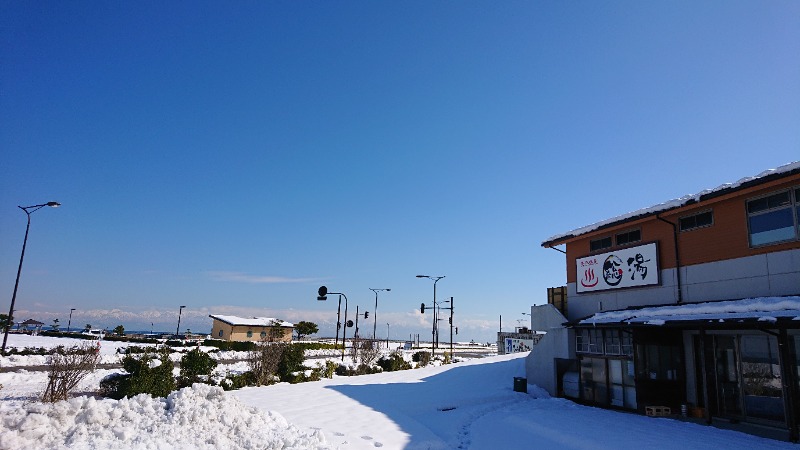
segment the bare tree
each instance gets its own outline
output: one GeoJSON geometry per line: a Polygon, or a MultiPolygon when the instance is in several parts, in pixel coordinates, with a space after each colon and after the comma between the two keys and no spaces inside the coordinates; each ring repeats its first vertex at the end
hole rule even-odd
{"type": "Polygon", "coordinates": [[[257,343],[255,349],[248,352],[247,362],[251,373],[253,374],[254,380],[257,386],[267,385],[272,383],[277,372],[285,346],[284,344],[269,342],[266,338],[257,343]]]}
{"type": "Polygon", "coordinates": [[[380,351],[374,340],[369,339],[353,338],[350,350],[350,355],[354,363],[360,368],[362,367],[367,368],[371,367],[377,359],[380,354],[380,351]]]}
{"type": "Polygon", "coordinates": [[[48,384],[42,396],[42,402],[55,402],[67,399],[69,394],[85,376],[94,371],[100,358],[99,344],[91,344],[87,343],[70,349],[59,346],[48,359],[48,384]]]}

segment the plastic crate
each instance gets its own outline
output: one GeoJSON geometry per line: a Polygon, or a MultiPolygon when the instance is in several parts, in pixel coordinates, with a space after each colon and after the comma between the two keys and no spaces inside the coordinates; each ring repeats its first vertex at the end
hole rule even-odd
{"type": "Polygon", "coordinates": [[[646,406],[646,415],[652,417],[662,417],[671,415],[671,408],[664,406],[646,406]]]}

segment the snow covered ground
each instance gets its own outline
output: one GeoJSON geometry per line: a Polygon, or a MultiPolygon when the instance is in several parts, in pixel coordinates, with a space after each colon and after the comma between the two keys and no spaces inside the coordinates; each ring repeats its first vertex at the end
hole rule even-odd
{"type": "MultiPolygon", "coordinates": [[[[500,449],[523,448],[556,449],[625,449],[642,448],[675,449],[698,448],[736,450],[795,448],[792,444],[665,418],[654,418],[582,406],[563,399],[551,399],[534,386],[529,386],[529,394],[513,392],[513,376],[524,376],[524,353],[464,361],[451,365],[353,377],[343,377],[293,385],[284,384],[226,392],[202,384],[173,393],[166,399],[152,399],[146,395],[119,401],[82,396],[52,405],[39,404],[29,398],[44,389],[45,373],[19,371],[0,373],[0,448],[95,449],[250,449],[273,448],[317,449],[339,448],[344,449],[500,449]]],[[[93,391],[107,370],[86,379],[78,390],[93,391]]]]}

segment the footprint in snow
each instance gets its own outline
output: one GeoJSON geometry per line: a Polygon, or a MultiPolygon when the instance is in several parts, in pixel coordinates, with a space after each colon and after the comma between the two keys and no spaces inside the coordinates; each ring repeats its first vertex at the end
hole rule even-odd
{"type": "Polygon", "coordinates": [[[344,434],[340,432],[334,432],[334,435],[337,436],[344,436],[344,434]]]}
{"type": "Polygon", "coordinates": [[[364,435],[366,436],[361,436],[362,439],[366,440],[370,440],[374,439],[370,436],[368,436],[364,435]]]}
{"type": "Polygon", "coordinates": [[[383,445],[383,444],[379,442],[375,442],[374,445],[376,447],[382,447],[383,445]]]}

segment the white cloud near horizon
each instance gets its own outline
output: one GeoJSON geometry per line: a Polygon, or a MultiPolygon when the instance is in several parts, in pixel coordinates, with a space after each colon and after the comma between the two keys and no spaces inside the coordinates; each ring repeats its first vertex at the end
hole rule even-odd
{"type": "MultiPolygon", "coordinates": [[[[323,327],[335,325],[337,313],[335,308],[328,310],[277,309],[249,307],[230,305],[215,305],[200,307],[187,307],[181,311],[181,321],[185,324],[192,324],[193,329],[206,324],[210,327],[211,323],[210,314],[230,315],[242,317],[271,317],[295,323],[301,321],[311,321],[323,327]]],[[[73,313],[72,324],[96,323],[101,326],[114,326],[121,323],[126,325],[155,323],[171,325],[177,321],[179,311],[175,308],[163,308],[150,307],[139,310],[129,310],[118,308],[101,309],[97,308],[83,310],[79,309],[73,313]]],[[[379,328],[385,329],[386,323],[390,323],[392,328],[410,328],[425,333],[431,325],[430,319],[417,310],[401,312],[384,312],[379,314],[378,321],[379,328]]],[[[42,321],[48,328],[54,318],[59,318],[62,326],[66,326],[69,311],[53,311],[52,306],[38,305],[37,310],[17,310],[15,319],[20,322],[30,318],[42,321]]],[[[488,331],[497,326],[494,321],[466,318],[456,319],[460,330],[488,331]]],[[[374,321],[371,317],[365,321],[371,327],[374,321]]],[[[344,321],[344,309],[341,310],[341,320],[344,321]]]]}
{"type": "Polygon", "coordinates": [[[301,283],[327,280],[326,278],[302,277],[287,277],[279,276],[257,275],[253,275],[240,272],[218,271],[210,271],[204,273],[214,281],[233,282],[259,284],[301,283]]]}

